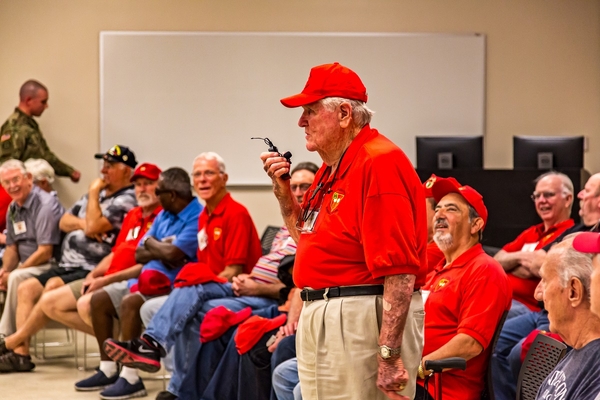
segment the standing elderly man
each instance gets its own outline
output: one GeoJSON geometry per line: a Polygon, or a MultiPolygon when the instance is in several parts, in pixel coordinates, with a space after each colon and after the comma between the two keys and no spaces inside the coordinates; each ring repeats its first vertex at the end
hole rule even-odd
{"type": "Polygon", "coordinates": [[[18,331],[0,341],[0,359],[0,369],[4,372],[32,370],[35,366],[29,359],[29,344],[30,336],[26,333],[37,331],[49,321],[38,302],[43,293],[74,281],[83,278],[111,251],[121,227],[125,214],[136,205],[135,194],[130,182],[132,170],[137,164],[134,153],[124,146],[115,145],[106,154],[97,154],[95,158],[103,158],[102,178],[98,178],[91,183],[88,192],[70,209],[60,218],[59,226],[66,234],[62,243],[61,258],[58,265],[39,275],[26,280],[19,285],[18,292],[16,323],[18,331]]]}
{"type": "Polygon", "coordinates": [[[57,198],[45,192],[33,184],[31,173],[26,172],[23,162],[16,160],[10,160],[3,163],[0,167],[0,182],[13,200],[9,208],[9,223],[7,227],[6,246],[0,270],[0,278],[7,289],[7,299],[0,323],[0,333],[4,335],[12,335],[16,330],[16,324],[17,290],[20,283],[27,279],[45,272],[50,269],[50,261],[55,246],[60,244],[59,221],[64,211],[57,198]]]}
{"type": "Polygon", "coordinates": [[[14,112],[0,128],[0,163],[12,158],[24,161],[33,158],[41,158],[46,160],[50,163],[57,175],[68,177],[74,182],[79,182],[81,173],[62,161],[50,150],[36,122],[33,117],[40,117],[48,105],[48,89],[39,82],[34,80],[28,80],[21,86],[19,94],[19,103],[14,112]]]}
{"type": "Polygon", "coordinates": [[[294,270],[294,281],[299,288],[303,288],[302,297],[305,302],[298,328],[298,366],[303,399],[412,399],[415,391],[415,379],[422,348],[423,306],[420,289],[426,274],[427,225],[423,188],[408,158],[397,146],[369,125],[373,112],[366,107],[367,95],[366,88],[356,73],[337,63],[314,67],[302,93],[281,100],[283,106],[304,108],[298,124],[304,130],[307,150],[318,152],[323,163],[301,206],[291,191],[289,181],[281,177],[290,172],[290,163],[273,151],[261,154],[265,170],[273,181],[273,190],[279,202],[284,221],[298,246],[294,270]]]}
{"type": "MultiPolygon", "coordinates": [[[[492,338],[503,313],[510,308],[511,292],[506,274],[499,263],[485,253],[480,243],[482,233],[487,221],[488,213],[481,195],[470,186],[462,186],[453,179],[438,178],[431,189],[437,203],[434,219],[434,239],[444,254],[446,263],[440,263],[425,287],[430,293],[425,306],[425,344],[422,363],[419,370],[420,384],[429,371],[424,371],[425,360],[436,360],[451,357],[460,357],[468,360],[467,369],[463,371],[451,370],[444,372],[443,399],[448,400],[479,400],[484,389],[484,379],[491,351],[492,338]]],[[[430,392],[435,394],[435,385],[430,385],[430,392]]]]}
{"type": "Polygon", "coordinates": [[[524,313],[530,310],[539,311],[539,306],[534,296],[534,292],[539,280],[537,270],[545,257],[539,257],[540,252],[534,252],[552,242],[566,230],[574,225],[574,221],[570,217],[573,200],[573,185],[569,177],[561,173],[552,171],[540,175],[536,180],[535,190],[531,197],[535,204],[536,211],[543,222],[533,226],[524,231],[513,241],[505,245],[494,257],[503,267],[507,273],[513,294],[513,300],[507,319],[524,313]]]}
{"type": "Polygon", "coordinates": [[[582,233],[564,240],[550,249],[540,270],[541,280],[540,284],[542,296],[537,299],[543,300],[548,313],[551,331],[558,334],[573,349],[556,366],[540,386],[536,399],[543,400],[553,399],[570,400],[595,400],[600,392],[600,376],[598,372],[600,365],[598,357],[600,350],[600,318],[591,311],[590,294],[590,287],[592,271],[592,253],[599,253],[598,234],[582,233]]]}

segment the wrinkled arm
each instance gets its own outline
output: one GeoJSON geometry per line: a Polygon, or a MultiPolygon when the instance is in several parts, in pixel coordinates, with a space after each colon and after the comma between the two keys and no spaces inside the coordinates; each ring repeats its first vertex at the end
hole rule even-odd
{"type": "Polygon", "coordinates": [[[450,340],[450,341],[438,349],[423,357],[422,361],[422,365],[424,365],[424,361],[429,360],[438,360],[450,357],[458,357],[463,358],[468,361],[480,354],[483,350],[483,346],[474,338],[464,333],[459,333],[450,340]]]}
{"type": "Polygon", "coordinates": [[[80,229],[85,231],[86,224],[84,219],[79,218],[69,213],[64,213],[59,222],[59,227],[62,232],[68,233],[76,230],[80,230],[80,229]]]}

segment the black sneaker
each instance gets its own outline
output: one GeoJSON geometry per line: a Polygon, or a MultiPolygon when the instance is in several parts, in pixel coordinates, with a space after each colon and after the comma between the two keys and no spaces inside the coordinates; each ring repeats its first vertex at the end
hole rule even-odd
{"type": "Polygon", "coordinates": [[[91,391],[100,390],[105,388],[115,383],[119,377],[119,373],[117,371],[112,377],[107,377],[102,371],[98,370],[95,374],[87,378],[75,383],[75,391],[91,391]]]}
{"type": "Polygon", "coordinates": [[[7,353],[11,351],[12,350],[7,349],[4,338],[6,337],[3,335],[1,336],[0,337],[0,355],[6,354],[7,353]]]}
{"type": "Polygon", "coordinates": [[[158,400],[176,400],[179,398],[176,396],[168,391],[162,391],[158,393],[155,399],[158,400]]]}
{"type": "Polygon", "coordinates": [[[31,362],[31,358],[28,354],[27,356],[23,355],[17,354],[11,351],[0,356],[0,373],[19,372],[27,372],[31,371],[35,368],[35,364],[31,362]]]}
{"type": "Polygon", "coordinates": [[[139,379],[136,383],[132,385],[123,377],[119,377],[116,383],[110,386],[100,393],[100,398],[106,400],[121,400],[134,398],[147,396],[147,392],[141,379],[139,379]]]}
{"type": "Polygon", "coordinates": [[[103,347],[106,354],[115,361],[120,363],[124,366],[135,368],[148,372],[157,372],[160,368],[160,351],[145,340],[141,338],[135,338],[130,341],[117,341],[113,339],[107,339],[104,343],[103,347]]]}

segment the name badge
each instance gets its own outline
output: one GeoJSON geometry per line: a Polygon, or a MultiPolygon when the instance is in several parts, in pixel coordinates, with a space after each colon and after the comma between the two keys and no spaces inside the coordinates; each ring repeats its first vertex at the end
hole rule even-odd
{"type": "Polygon", "coordinates": [[[536,243],[528,243],[524,244],[521,250],[521,251],[526,252],[534,252],[538,244],[538,242],[534,242],[536,243]]]}
{"type": "Polygon", "coordinates": [[[131,229],[130,229],[126,238],[126,241],[137,239],[138,236],[141,229],[141,227],[139,226],[131,229]]]}
{"type": "Polygon", "coordinates": [[[16,235],[26,233],[27,229],[26,226],[25,221],[20,221],[18,222],[14,222],[13,224],[13,228],[16,235]]]}
{"type": "Polygon", "coordinates": [[[207,246],[207,242],[208,236],[207,236],[205,228],[204,228],[200,231],[199,231],[197,236],[198,240],[198,245],[200,251],[204,250],[207,246]]]}

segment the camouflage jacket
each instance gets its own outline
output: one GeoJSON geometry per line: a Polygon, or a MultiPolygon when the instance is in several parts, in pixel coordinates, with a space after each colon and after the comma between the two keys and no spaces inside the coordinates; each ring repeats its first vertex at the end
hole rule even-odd
{"type": "Polygon", "coordinates": [[[0,129],[0,163],[12,158],[25,161],[31,158],[39,158],[44,159],[49,162],[54,169],[56,175],[69,177],[74,170],[74,168],[60,160],[49,148],[42,134],[36,121],[31,117],[16,108],[14,112],[2,126],[0,129]]]}

